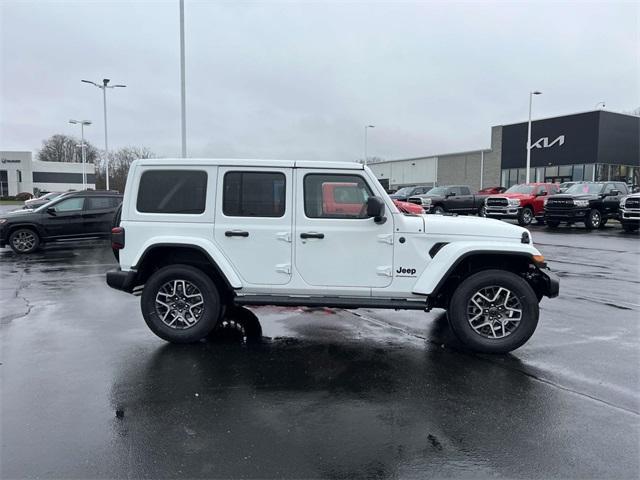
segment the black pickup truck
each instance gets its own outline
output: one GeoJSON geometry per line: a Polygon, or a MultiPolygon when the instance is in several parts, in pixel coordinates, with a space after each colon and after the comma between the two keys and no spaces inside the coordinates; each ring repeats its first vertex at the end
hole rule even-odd
{"type": "Polygon", "coordinates": [[[422,206],[426,213],[442,214],[447,213],[472,214],[477,214],[484,215],[484,201],[489,195],[472,194],[469,186],[463,185],[454,185],[450,186],[444,186],[434,187],[425,194],[421,195],[415,195],[409,198],[408,201],[422,206]]]}
{"type": "Polygon", "coordinates": [[[595,229],[603,227],[609,219],[618,219],[618,211],[621,198],[628,193],[627,185],[623,182],[608,181],[606,182],[583,182],[573,185],[563,194],[554,195],[545,199],[544,212],[544,219],[548,228],[555,228],[562,222],[571,223],[584,223],[587,229],[595,229]]]}

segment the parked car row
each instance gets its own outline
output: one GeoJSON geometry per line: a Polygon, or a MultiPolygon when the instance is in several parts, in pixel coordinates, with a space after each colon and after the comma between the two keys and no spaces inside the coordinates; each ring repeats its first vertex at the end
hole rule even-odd
{"type": "Polygon", "coordinates": [[[122,195],[116,192],[106,191],[77,191],[60,195],[34,209],[23,209],[7,213],[0,217],[0,247],[10,246],[15,253],[30,253],[35,251],[44,243],[65,240],[75,240],[89,238],[109,238],[114,214],[122,200],[122,195]]]}
{"type": "MultiPolygon", "coordinates": [[[[425,213],[442,214],[471,214],[498,219],[516,219],[521,226],[527,226],[535,220],[539,223],[545,223],[550,228],[556,228],[562,223],[572,224],[583,223],[587,229],[601,228],[611,219],[618,219],[626,231],[637,231],[640,217],[640,210],[637,203],[639,194],[631,194],[627,185],[623,182],[609,181],[605,182],[568,182],[564,184],[548,183],[531,183],[515,185],[502,192],[497,191],[499,187],[492,187],[472,195],[470,186],[458,185],[434,187],[422,194],[410,196],[408,202],[421,206],[425,213]]],[[[406,187],[405,193],[416,187],[406,187]]]]}

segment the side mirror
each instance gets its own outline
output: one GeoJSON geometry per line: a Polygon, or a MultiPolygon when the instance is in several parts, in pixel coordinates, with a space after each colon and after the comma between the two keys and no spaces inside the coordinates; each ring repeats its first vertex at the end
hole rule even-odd
{"type": "Polygon", "coordinates": [[[367,198],[367,217],[373,217],[375,222],[379,222],[383,219],[384,209],[384,203],[381,198],[374,196],[367,198]]]}
{"type": "Polygon", "coordinates": [[[447,198],[452,196],[456,196],[456,193],[454,192],[447,192],[445,196],[447,198]]]}
{"type": "Polygon", "coordinates": [[[609,195],[612,196],[616,196],[620,195],[620,191],[618,190],[613,190],[609,192],[609,195]]]}
{"type": "Polygon", "coordinates": [[[55,207],[48,207],[47,210],[46,210],[49,215],[53,215],[54,217],[56,215],[56,211],[55,207]]]}
{"type": "Polygon", "coordinates": [[[547,194],[547,192],[546,191],[543,191],[539,192],[535,195],[538,196],[546,196],[547,194]]]}

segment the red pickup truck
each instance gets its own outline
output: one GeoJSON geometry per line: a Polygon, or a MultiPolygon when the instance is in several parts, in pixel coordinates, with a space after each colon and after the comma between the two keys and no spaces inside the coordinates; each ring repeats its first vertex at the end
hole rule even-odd
{"type": "MultiPolygon", "coordinates": [[[[356,183],[340,182],[328,182],[322,184],[323,202],[323,210],[324,214],[351,217],[359,217],[363,212],[365,207],[366,201],[361,190],[356,183]]],[[[400,201],[394,199],[393,201],[397,208],[403,213],[416,214],[423,214],[424,212],[421,206],[406,202],[400,201]]]]}
{"type": "Polygon", "coordinates": [[[520,226],[526,226],[530,224],[534,218],[543,223],[544,213],[544,198],[549,195],[553,195],[559,193],[559,185],[552,183],[529,183],[525,184],[514,185],[501,194],[488,196],[485,202],[485,216],[491,218],[496,218],[500,219],[509,218],[517,219],[520,226]]]}

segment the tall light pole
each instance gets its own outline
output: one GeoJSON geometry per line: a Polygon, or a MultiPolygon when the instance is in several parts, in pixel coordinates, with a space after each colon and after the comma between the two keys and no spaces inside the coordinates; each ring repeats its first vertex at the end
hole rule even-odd
{"type": "Polygon", "coordinates": [[[367,163],[368,147],[367,141],[368,139],[367,137],[367,133],[369,128],[375,128],[375,126],[373,125],[365,125],[364,128],[364,165],[368,164],[367,163]]]}
{"type": "Polygon", "coordinates": [[[123,88],[127,86],[121,84],[109,86],[110,79],[102,79],[103,84],[101,85],[95,82],[87,80],[81,80],[82,82],[94,85],[98,88],[102,89],[103,95],[104,124],[105,150],[105,157],[106,179],[106,190],[109,190],[109,160],[107,122],[107,113],[106,92],[107,88],[123,88]]]}
{"type": "Polygon", "coordinates": [[[532,123],[531,119],[532,113],[532,101],[533,95],[539,95],[543,92],[537,91],[530,92],[529,105],[528,133],[527,137],[526,154],[526,183],[530,183],[530,167],[531,145],[531,129],[532,123]]]}
{"type": "Polygon", "coordinates": [[[184,15],[184,0],[180,0],[179,4],[180,12],[180,57],[181,79],[181,148],[182,158],[186,158],[187,154],[186,137],[186,97],[185,74],[185,38],[184,15]]]}
{"type": "Polygon", "coordinates": [[[82,166],[83,186],[83,190],[86,190],[86,171],[85,167],[86,161],[85,149],[84,136],[84,126],[87,125],[87,126],[92,124],[92,122],[88,120],[74,120],[73,119],[69,120],[69,124],[81,124],[81,150],[82,166]]]}

